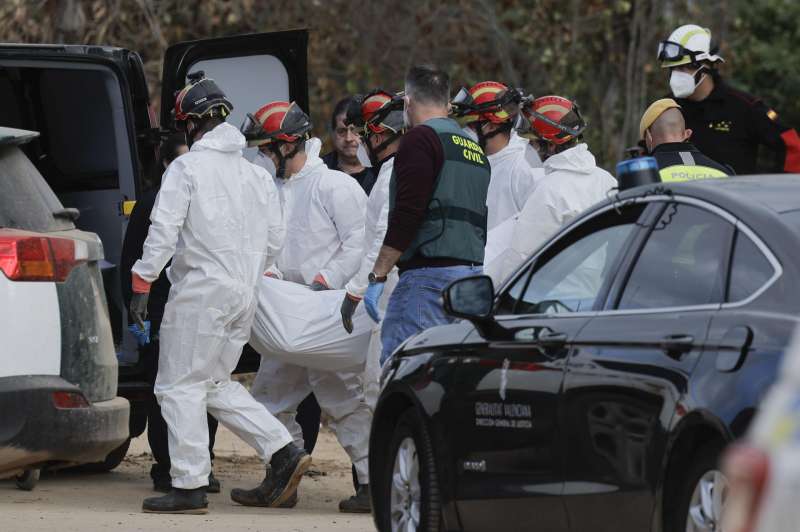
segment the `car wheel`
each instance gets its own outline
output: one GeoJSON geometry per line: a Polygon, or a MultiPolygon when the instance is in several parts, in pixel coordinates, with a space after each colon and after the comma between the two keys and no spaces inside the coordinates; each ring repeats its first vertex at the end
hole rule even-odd
{"type": "Polygon", "coordinates": [[[410,409],[400,416],[391,441],[389,458],[381,492],[384,500],[382,516],[380,520],[382,532],[436,532],[440,530],[441,511],[434,456],[430,439],[422,420],[416,410],[410,409]]]}
{"type": "Polygon", "coordinates": [[[114,469],[122,462],[126,455],[131,442],[129,437],[124,443],[107,455],[104,461],[100,462],[85,464],[77,467],[76,469],[85,472],[100,473],[112,471],[114,469]]]}
{"type": "Polygon", "coordinates": [[[15,478],[16,485],[20,490],[29,491],[33,490],[37,484],[39,480],[40,476],[40,469],[34,469],[30,470],[26,470],[20,475],[15,478]]]}
{"type": "Polygon", "coordinates": [[[711,532],[723,530],[721,521],[728,492],[728,483],[726,477],[719,469],[720,448],[716,446],[702,450],[696,454],[697,458],[687,474],[679,495],[681,502],[677,507],[677,515],[673,521],[675,532],[711,532]]]}

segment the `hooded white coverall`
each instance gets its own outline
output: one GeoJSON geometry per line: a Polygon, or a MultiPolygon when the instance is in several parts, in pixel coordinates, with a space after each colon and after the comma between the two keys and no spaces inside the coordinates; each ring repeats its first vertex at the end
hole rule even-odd
{"type": "MultiPolygon", "coordinates": [[[[394,160],[393,156],[382,164],[375,184],[368,199],[367,204],[364,251],[358,272],[347,284],[345,288],[349,294],[362,298],[368,286],[368,277],[373,268],[380,251],[388,226],[390,180],[393,170],[394,160]]],[[[381,368],[380,360],[381,346],[381,325],[377,324],[374,328],[371,336],[366,359],[366,367],[364,373],[364,392],[370,408],[374,409],[379,393],[379,380],[381,368]]],[[[385,287],[379,303],[380,310],[384,312],[390,296],[398,280],[397,272],[394,268],[387,278],[385,287]]]]}
{"type": "Polygon", "coordinates": [[[519,214],[538,181],[544,174],[539,160],[537,166],[533,166],[530,161],[531,151],[538,160],[538,155],[533,150],[529,142],[512,131],[509,142],[506,147],[494,154],[487,156],[491,167],[491,177],[487,193],[487,202],[488,214],[487,229],[491,230],[509,218],[519,214]]]}
{"type": "Polygon", "coordinates": [[[230,376],[249,337],[256,306],[255,289],[269,263],[273,262],[283,242],[285,233],[277,190],[266,171],[246,161],[242,156],[245,139],[236,127],[223,123],[207,133],[185,154],[174,160],[166,172],[151,215],[152,222],[141,258],[131,270],[147,282],[154,282],[171,257],[172,262],[167,274],[172,284],[160,332],[160,354],[155,393],[168,426],[172,484],[175,488],[191,489],[205,486],[211,469],[208,447],[207,411],[256,450],[267,463],[272,454],[292,441],[289,432],[238,383],[231,381],[230,376]]]}
{"type": "MultiPolygon", "coordinates": [[[[276,273],[285,280],[310,285],[317,274],[321,274],[329,288],[341,289],[359,268],[364,251],[366,196],[358,183],[345,173],[329,169],[318,156],[318,142],[313,139],[308,144],[306,163],[300,171],[286,180],[277,180],[287,226],[286,243],[276,263],[276,273]]],[[[295,421],[297,406],[313,391],[322,410],[332,418],[332,426],[340,443],[353,461],[360,482],[368,484],[368,441],[372,415],[365,401],[361,379],[363,366],[342,372],[325,372],[263,358],[251,391],[254,397],[283,422],[299,446],[303,445],[301,426],[295,421]]]]}
{"type": "Polygon", "coordinates": [[[597,167],[595,159],[584,142],[548,158],[544,162],[544,177],[539,180],[533,192],[525,204],[514,227],[511,246],[487,268],[487,274],[491,276],[496,283],[500,283],[513,273],[532,253],[558,232],[558,230],[591,206],[607,198],[609,191],[617,186],[616,179],[603,169],[597,167]]]}

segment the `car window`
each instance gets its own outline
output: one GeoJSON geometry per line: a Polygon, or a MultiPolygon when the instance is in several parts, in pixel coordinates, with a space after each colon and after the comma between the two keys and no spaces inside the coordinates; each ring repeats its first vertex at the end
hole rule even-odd
{"type": "Polygon", "coordinates": [[[619,211],[614,210],[601,214],[594,220],[582,224],[567,234],[538,258],[531,267],[532,272],[519,277],[500,298],[496,314],[553,314],[591,310],[607,278],[614,273],[612,267],[628,239],[636,227],[636,223],[644,210],[645,205],[631,205],[619,211]]]}
{"type": "Polygon", "coordinates": [[[63,211],[62,205],[35,167],[18,146],[0,146],[0,227],[20,229],[41,232],[47,232],[74,229],[73,223],[67,218],[54,216],[55,212],[63,211]]]}
{"type": "Polygon", "coordinates": [[[646,309],[697,305],[722,302],[724,292],[725,267],[734,226],[715,214],[691,205],[671,203],[666,208],[655,225],[631,273],[618,305],[618,309],[646,309]]]}
{"type": "Polygon", "coordinates": [[[729,284],[728,296],[727,300],[731,302],[741,301],[752,295],[772,277],[775,271],[772,265],[751,239],[741,231],[737,232],[732,259],[729,284]]]}

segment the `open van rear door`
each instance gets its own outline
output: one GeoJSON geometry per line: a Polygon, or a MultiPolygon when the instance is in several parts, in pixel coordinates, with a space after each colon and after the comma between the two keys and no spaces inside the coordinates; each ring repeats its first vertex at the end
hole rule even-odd
{"type": "Polygon", "coordinates": [[[304,111],[309,112],[307,66],[308,30],[292,30],[279,32],[243,35],[178,43],[168,48],[164,60],[161,102],[161,128],[173,128],[172,113],[175,93],[185,86],[187,73],[203,70],[225,92],[235,108],[227,121],[237,127],[242,124],[247,113],[253,113],[261,106],[273,100],[295,100],[304,111]]]}

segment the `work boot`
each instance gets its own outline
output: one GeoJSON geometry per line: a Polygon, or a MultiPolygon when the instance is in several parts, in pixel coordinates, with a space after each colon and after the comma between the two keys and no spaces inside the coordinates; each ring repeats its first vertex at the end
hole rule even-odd
{"type": "MultiPolygon", "coordinates": [[[[169,493],[172,489],[171,479],[168,474],[167,476],[157,476],[153,481],[153,489],[158,492],[165,493],[169,493]]],[[[205,488],[207,493],[221,493],[221,482],[214,476],[213,471],[209,474],[208,481],[208,486],[205,488]]]]}
{"type": "Polygon", "coordinates": [[[157,492],[164,493],[170,493],[172,489],[171,480],[169,476],[165,477],[161,476],[153,479],[153,490],[157,492]]]}
{"type": "Polygon", "coordinates": [[[209,474],[208,481],[208,485],[206,489],[206,493],[221,493],[221,484],[219,480],[215,478],[213,471],[209,474]]]}
{"type": "Polygon", "coordinates": [[[235,489],[231,490],[231,500],[245,506],[280,507],[291,500],[293,494],[296,498],[297,487],[304,473],[309,467],[311,463],[311,458],[305,451],[290,443],[273,455],[267,470],[265,478],[259,486],[251,490],[235,489]]]}
{"type": "Polygon", "coordinates": [[[358,486],[356,494],[347,499],[343,500],[339,503],[339,511],[343,513],[371,513],[372,510],[370,496],[370,489],[368,484],[362,484],[358,486]]]}
{"type": "Polygon", "coordinates": [[[206,486],[193,489],[187,489],[173,488],[167,495],[148,498],[143,501],[142,510],[145,513],[186,514],[206,514],[208,511],[208,504],[206,496],[206,486]]]}
{"type": "Polygon", "coordinates": [[[290,494],[288,496],[284,502],[277,507],[279,508],[288,509],[293,508],[297,505],[298,501],[298,496],[297,489],[290,494]]]}

